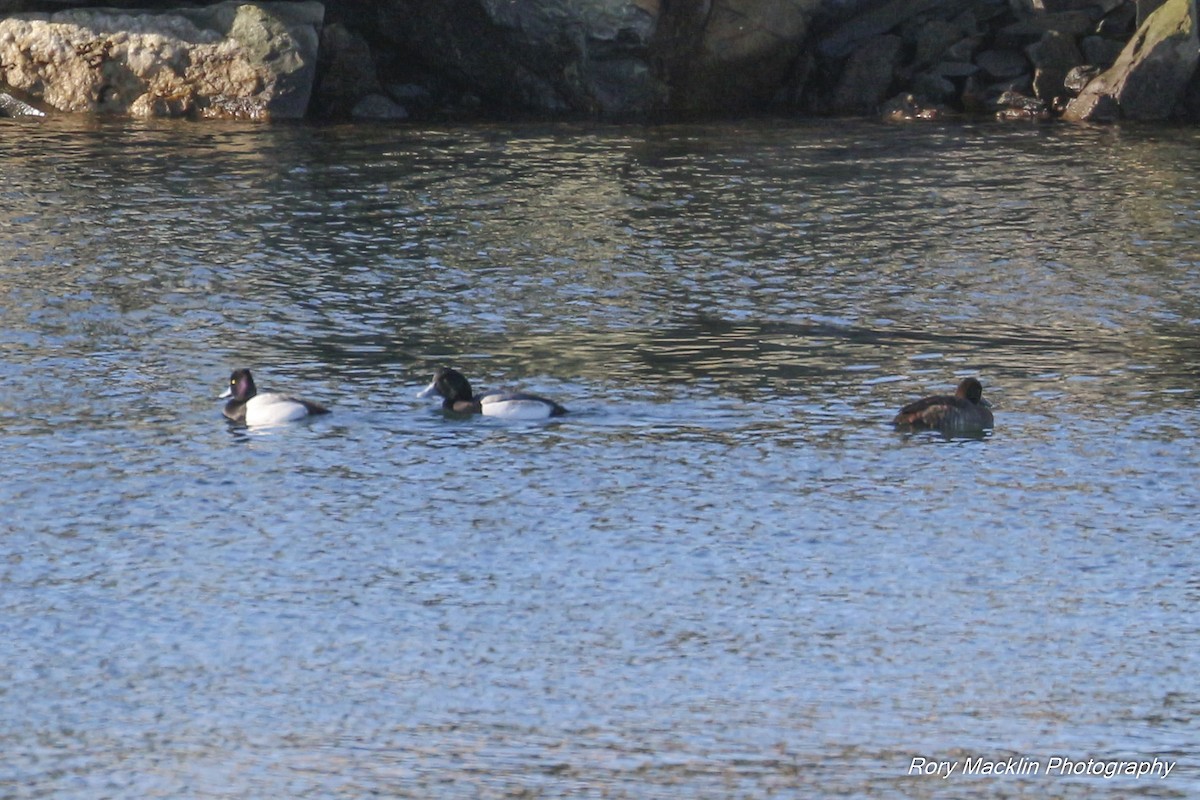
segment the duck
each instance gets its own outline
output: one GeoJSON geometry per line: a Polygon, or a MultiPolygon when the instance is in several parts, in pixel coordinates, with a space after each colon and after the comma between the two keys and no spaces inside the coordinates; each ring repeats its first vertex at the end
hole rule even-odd
{"type": "Polygon", "coordinates": [[[953,396],[941,395],[926,397],[905,405],[893,420],[893,425],[904,430],[930,430],[953,431],[980,430],[993,427],[994,419],[989,403],[982,398],[983,388],[979,380],[972,376],[960,381],[953,396]]]}
{"type": "Polygon", "coordinates": [[[443,398],[442,408],[446,411],[461,414],[478,414],[501,418],[531,420],[561,416],[567,413],[567,409],[550,399],[524,392],[492,392],[480,395],[474,395],[467,379],[457,370],[447,367],[439,367],[435,372],[431,383],[417,395],[422,398],[436,395],[443,398]]]}
{"type": "Polygon", "coordinates": [[[249,426],[278,424],[298,420],[308,416],[331,413],[329,409],[316,403],[273,392],[259,393],[249,369],[236,369],[230,374],[229,387],[218,397],[230,398],[223,409],[224,416],[233,421],[243,423],[249,426]]]}

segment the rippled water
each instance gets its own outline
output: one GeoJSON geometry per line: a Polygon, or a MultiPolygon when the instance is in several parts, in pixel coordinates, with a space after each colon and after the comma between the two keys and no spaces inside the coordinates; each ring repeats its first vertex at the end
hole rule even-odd
{"type": "Polygon", "coordinates": [[[0,121],[0,797],[792,797],[1191,797],[1200,793],[1197,377],[1200,372],[1200,134],[1188,129],[752,123],[688,127],[293,127],[0,121]],[[560,399],[573,413],[549,424],[450,419],[414,396],[438,363],[456,364],[479,386],[520,385],[560,399]],[[1156,759],[1178,764],[1167,779],[1035,776],[923,778],[907,774],[914,759],[1156,759]],[[979,375],[998,421],[986,438],[896,435],[887,424],[900,404],[979,375]],[[251,431],[226,424],[216,397],[234,366],[253,367],[260,385],[291,390],[335,409],[310,423],[251,431]]]}

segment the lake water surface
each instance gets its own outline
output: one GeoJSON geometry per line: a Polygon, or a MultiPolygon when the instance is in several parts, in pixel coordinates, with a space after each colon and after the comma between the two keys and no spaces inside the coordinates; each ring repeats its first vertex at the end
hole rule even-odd
{"type": "Polygon", "coordinates": [[[0,120],[0,798],[498,797],[1195,797],[1200,795],[1200,388],[1200,131],[1168,128],[770,122],[646,128],[557,126],[334,127],[0,120]],[[416,395],[438,364],[455,364],[479,387],[521,386],[555,397],[573,413],[550,424],[450,418],[416,395]],[[950,390],[962,375],[979,375],[996,413],[995,431],[980,439],[896,434],[888,422],[905,401],[950,390]],[[235,367],[252,367],[259,383],[329,404],[335,413],[306,423],[250,431],[225,423],[216,396],[235,367]],[[1173,762],[1167,778],[1046,775],[1053,758],[1173,762]],[[1039,774],[962,776],[964,760],[1016,758],[1038,766],[1039,774]],[[910,775],[914,757],[959,764],[950,779],[910,775]]]}

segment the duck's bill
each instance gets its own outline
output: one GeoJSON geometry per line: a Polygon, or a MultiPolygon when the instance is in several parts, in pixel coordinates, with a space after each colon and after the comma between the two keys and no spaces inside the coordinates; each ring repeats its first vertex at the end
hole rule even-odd
{"type": "Polygon", "coordinates": [[[427,398],[437,394],[437,386],[435,381],[428,385],[427,387],[417,394],[417,398],[427,398]]]}
{"type": "Polygon", "coordinates": [[[218,396],[218,399],[228,398],[232,396],[232,388],[228,388],[218,396]]]}

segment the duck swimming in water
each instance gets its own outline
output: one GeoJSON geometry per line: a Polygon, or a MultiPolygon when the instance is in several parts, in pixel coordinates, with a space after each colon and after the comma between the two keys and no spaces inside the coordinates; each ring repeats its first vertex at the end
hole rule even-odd
{"type": "Polygon", "coordinates": [[[290,397],[276,392],[259,393],[249,369],[237,369],[231,373],[228,389],[218,397],[230,398],[223,409],[224,416],[236,422],[240,422],[249,426],[278,424],[297,420],[307,416],[330,413],[329,409],[315,403],[290,397]]]}
{"type": "Polygon", "coordinates": [[[443,398],[443,410],[460,414],[477,414],[512,419],[543,419],[566,414],[567,410],[556,402],[540,396],[523,392],[492,392],[475,396],[466,378],[455,369],[440,366],[435,372],[432,382],[417,397],[426,397],[437,395],[443,398]]]}
{"type": "Polygon", "coordinates": [[[968,377],[959,382],[954,396],[944,395],[926,397],[904,406],[893,420],[893,424],[900,430],[974,431],[993,427],[994,418],[988,402],[982,398],[983,387],[975,377],[968,377]]]}

